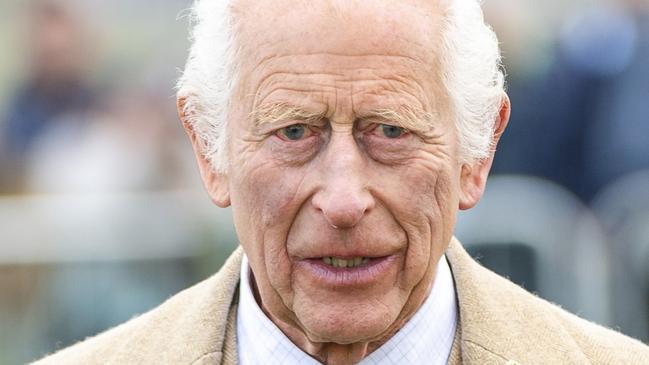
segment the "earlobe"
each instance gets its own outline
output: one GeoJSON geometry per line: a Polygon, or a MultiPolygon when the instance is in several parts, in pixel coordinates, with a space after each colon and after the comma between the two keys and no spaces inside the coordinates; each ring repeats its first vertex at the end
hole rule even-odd
{"type": "Polygon", "coordinates": [[[229,182],[226,174],[215,171],[211,164],[204,154],[202,144],[195,131],[185,108],[186,102],[185,96],[177,98],[177,107],[179,116],[183,124],[185,130],[190,139],[197,162],[203,183],[212,201],[218,206],[224,208],[230,206],[229,182]]]}
{"type": "Polygon", "coordinates": [[[484,192],[488,175],[493,161],[493,154],[491,156],[482,160],[474,162],[473,164],[466,164],[462,166],[461,176],[460,179],[461,185],[459,205],[459,209],[463,210],[467,210],[475,206],[481,198],[484,192]]]}
{"type": "Polygon", "coordinates": [[[201,153],[197,153],[197,158],[202,179],[205,187],[210,197],[215,204],[220,207],[223,208],[230,206],[230,200],[228,180],[227,175],[219,173],[214,170],[209,162],[205,159],[201,153]]]}
{"type": "Polygon", "coordinates": [[[508,124],[511,111],[510,101],[507,95],[503,93],[503,97],[500,110],[496,121],[495,121],[491,144],[492,148],[488,157],[470,164],[464,164],[461,169],[460,186],[459,209],[466,210],[475,206],[481,198],[485,189],[487,180],[494,158],[497,145],[508,124]]]}

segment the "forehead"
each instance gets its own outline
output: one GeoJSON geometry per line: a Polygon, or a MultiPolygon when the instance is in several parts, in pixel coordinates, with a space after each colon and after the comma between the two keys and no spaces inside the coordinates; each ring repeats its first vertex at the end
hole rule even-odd
{"type": "Polygon", "coordinates": [[[241,48],[242,63],[258,64],[268,57],[280,56],[284,53],[315,54],[321,53],[351,55],[396,54],[431,64],[436,63],[437,48],[441,40],[441,30],[444,18],[443,7],[437,0],[402,0],[396,1],[378,0],[240,0],[234,4],[234,15],[238,22],[238,42],[241,48]]]}
{"type": "Polygon", "coordinates": [[[320,46],[336,46],[355,40],[366,39],[382,40],[387,45],[398,39],[405,39],[423,44],[429,43],[443,14],[443,6],[434,0],[424,1],[401,0],[397,1],[375,0],[315,0],[307,1],[265,0],[240,0],[234,6],[236,18],[241,21],[243,34],[254,36],[258,43],[262,43],[292,36],[302,37],[317,36],[335,36],[339,38],[320,44],[320,46]]]}
{"type": "MultiPolygon", "coordinates": [[[[442,94],[439,50],[444,19],[442,8],[436,1],[338,0],[287,1],[283,0],[239,0],[234,9],[238,27],[237,40],[241,50],[239,54],[241,97],[253,96],[252,105],[240,107],[253,110],[259,101],[267,102],[266,98],[270,93],[275,97],[291,93],[293,98],[328,100],[322,104],[337,104],[338,94],[326,91],[337,89],[340,93],[348,85],[350,94],[362,89],[363,95],[352,96],[353,108],[364,106],[376,108],[390,98],[392,109],[405,104],[427,111],[444,112],[447,104],[446,95],[442,94]],[[285,89],[278,93],[277,88],[285,89]]],[[[338,105],[328,110],[343,113],[354,110],[338,105]]]]}

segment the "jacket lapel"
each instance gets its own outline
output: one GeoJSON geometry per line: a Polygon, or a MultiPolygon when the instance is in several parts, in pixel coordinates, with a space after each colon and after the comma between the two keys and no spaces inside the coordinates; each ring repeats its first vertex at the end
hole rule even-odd
{"type": "Polygon", "coordinates": [[[195,359],[191,365],[213,365],[218,364],[237,365],[236,330],[236,317],[238,298],[238,289],[243,250],[239,246],[226,262],[223,267],[209,282],[214,284],[210,291],[209,295],[201,297],[203,303],[198,304],[194,313],[198,317],[195,323],[202,327],[198,331],[195,325],[182,329],[187,331],[184,338],[193,338],[192,343],[203,350],[203,355],[195,359]]]}
{"type": "Polygon", "coordinates": [[[236,338],[236,331],[237,327],[236,320],[238,305],[238,299],[239,295],[237,290],[235,293],[235,302],[230,309],[228,316],[222,353],[223,357],[221,363],[221,364],[226,365],[234,365],[238,364],[238,354],[236,338]]]}

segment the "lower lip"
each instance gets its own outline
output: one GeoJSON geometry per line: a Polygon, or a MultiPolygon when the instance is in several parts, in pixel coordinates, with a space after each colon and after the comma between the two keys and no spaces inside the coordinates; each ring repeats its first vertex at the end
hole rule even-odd
{"type": "Polygon", "coordinates": [[[322,259],[307,259],[299,261],[296,266],[296,269],[306,270],[306,274],[313,277],[315,281],[324,285],[337,287],[346,286],[365,286],[377,282],[384,276],[389,274],[391,267],[395,266],[397,262],[397,255],[384,256],[386,257],[373,258],[367,263],[358,267],[346,268],[334,267],[323,262],[322,259]]]}

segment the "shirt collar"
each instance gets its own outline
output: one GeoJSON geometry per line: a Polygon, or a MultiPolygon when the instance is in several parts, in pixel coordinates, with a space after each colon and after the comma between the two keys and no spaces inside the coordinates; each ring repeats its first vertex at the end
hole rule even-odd
{"type": "MultiPolygon", "coordinates": [[[[361,361],[359,365],[418,363],[424,363],[433,365],[446,364],[450,353],[457,326],[457,304],[454,283],[446,257],[442,256],[438,264],[436,277],[431,293],[411,319],[389,340],[361,361]]],[[[297,364],[307,364],[316,365],[320,363],[298,348],[263,312],[255,300],[250,282],[250,271],[247,258],[244,254],[241,269],[240,296],[237,317],[237,342],[239,361],[241,365],[268,363],[297,364]]]]}

